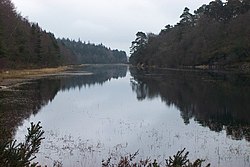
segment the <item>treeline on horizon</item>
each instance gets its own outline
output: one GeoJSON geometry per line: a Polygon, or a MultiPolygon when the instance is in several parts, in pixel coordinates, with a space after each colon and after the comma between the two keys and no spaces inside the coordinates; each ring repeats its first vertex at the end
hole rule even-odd
{"type": "Polygon", "coordinates": [[[87,64],[102,63],[106,64],[115,63],[127,63],[127,57],[125,51],[112,50],[106,47],[101,44],[97,45],[89,43],[84,43],[80,41],[76,41],[67,39],[56,39],[53,34],[44,30],[36,23],[32,23],[26,18],[22,17],[20,13],[17,12],[15,7],[11,0],[0,0],[0,69],[4,69],[13,68],[17,69],[20,68],[30,68],[53,67],[63,65],[89,63],[87,64]]]}
{"type": "Polygon", "coordinates": [[[106,47],[102,44],[96,45],[89,42],[88,43],[84,42],[83,42],[79,39],[78,41],[62,38],[64,39],[58,39],[58,43],[63,46],[60,47],[65,47],[71,51],[70,55],[74,55],[74,56],[80,64],[110,64],[123,63],[127,63],[127,59],[126,52],[124,51],[120,51],[116,49],[115,50],[111,50],[111,49],[106,47]]]}
{"type": "Polygon", "coordinates": [[[175,26],[168,25],[157,35],[150,33],[138,32],[136,35],[136,39],[132,42],[131,51],[130,63],[139,66],[147,66],[170,67],[178,68],[181,67],[232,68],[244,69],[245,68],[250,68],[250,0],[227,0],[225,3],[220,0],[211,1],[208,5],[203,5],[192,14],[188,8],[186,7],[180,17],[180,21],[175,26]]]}

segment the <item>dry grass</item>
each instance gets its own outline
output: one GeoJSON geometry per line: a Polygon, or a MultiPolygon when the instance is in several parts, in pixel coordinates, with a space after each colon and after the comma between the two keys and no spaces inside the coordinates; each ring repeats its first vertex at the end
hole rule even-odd
{"type": "Polygon", "coordinates": [[[0,72],[0,76],[2,79],[15,78],[23,78],[35,76],[39,76],[48,74],[52,74],[64,71],[68,69],[70,67],[66,66],[59,66],[61,67],[51,68],[34,69],[15,70],[5,71],[0,72]]]}
{"type": "Polygon", "coordinates": [[[9,80],[24,79],[30,79],[44,76],[49,75],[55,74],[61,72],[62,72],[70,68],[69,66],[59,66],[61,67],[50,68],[32,69],[15,70],[1,71],[0,72],[0,85],[10,85],[7,83],[13,83],[9,80]]]}

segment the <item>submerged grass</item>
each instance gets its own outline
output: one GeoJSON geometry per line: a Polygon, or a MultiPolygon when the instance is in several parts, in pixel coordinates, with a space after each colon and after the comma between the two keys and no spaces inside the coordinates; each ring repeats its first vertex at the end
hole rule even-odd
{"type": "MultiPolygon", "coordinates": [[[[6,166],[15,167],[13,166],[24,167],[41,167],[38,162],[34,163],[34,161],[36,158],[35,154],[38,153],[41,143],[41,141],[45,139],[43,136],[44,132],[41,127],[39,121],[37,124],[31,123],[31,127],[28,129],[28,133],[25,137],[25,142],[17,144],[15,140],[6,140],[0,141],[0,164],[6,166]]],[[[185,147],[183,150],[179,151],[174,155],[165,160],[165,164],[160,164],[155,158],[153,161],[149,158],[143,160],[135,161],[136,157],[139,153],[139,151],[135,152],[134,154],[130,154],[126,156],[122,156],[118,161],[112,162],[112,156],[106,161],[102,160],[102,167],[160,167],[199,167],[203,166],[204,160],[198,159],[192,162],[188,159],[189,152],[185,152],[185,147]]],[[[53,167],[63,167],[62,162],[58,161],[54,161],[53,167]]],[[[206,167],[210,167],[210,164],[207,164],[206,167]]]]}
{"type": "MultiPolygon", "coordinates": [[[[193,162],[191,162],[188,158],[188,156],[189,152],[185,152],[185,148],[182,150],[177,152],[175,155],[171,156],[167,159],[165,159],[165,164],[163,164],[159,163],[155,158],[153,162],[150,158],[144,159],[146,160],[134,161],[135,157],[139,154],[139,151],[133,154],[129,154],[128,156],[124,156],[120,158],[120,159],[117,163],[113,163],[111,162],[112,158],[111,157],[106,161],[103,160],[102,165],[102,167],[146,167],[202,167],[205,160],[199,159],[197,159],[193,162]]],[[[210,164],[208,164],[204,167],[210,167],[210,164]]]]}

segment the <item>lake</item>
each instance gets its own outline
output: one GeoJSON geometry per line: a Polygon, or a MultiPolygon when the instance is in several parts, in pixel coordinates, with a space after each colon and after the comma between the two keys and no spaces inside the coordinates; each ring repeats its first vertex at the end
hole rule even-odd
{"type": "Polygon", "coordinates": [[[26,82],[10,90],[0,90],[0,98],[1,126],[9,130],[16,140],[22,141],[31,122],[37,123],[39,120],[46,134],[36,160],[51,167],[55,161],[62,163],[65,167],[96,166],[101,166],[102,160],[107,160],[110,156],[114,160],[128,154],[138,152],[137,159],[145,159],[149,157],[163,163],[166,158],[185,148],[189,152],[189,158],[193,160],[200,158],[204,159],[213,166],[242,167],[250,167],[250,76],[245,74],[222,72],[171,70],[163,69],[141,70],[124,65],[90,65],[75,68],[60,74],[26,82]]]}

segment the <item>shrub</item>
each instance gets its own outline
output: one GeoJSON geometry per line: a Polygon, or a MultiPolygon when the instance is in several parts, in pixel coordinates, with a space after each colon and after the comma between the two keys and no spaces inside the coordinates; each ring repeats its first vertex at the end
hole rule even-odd
{"type": "Polygon", "coordinates": [[[28,133],[25,137],[25,141],[22,143],[18,143],[18,145],[16,140],[14,140],[4,141],[0,143],[0,163],[2,166],[9,167],[34,167],[39,163],[34,163],[30,162],[32,161],[36,158],[35,153],[37,153],[39,150],[41,142],[44,138],[42,137],[44,133],[41,126],[39,121],[38,124],[35,124],[31,123],[31,127],[29,128],[28,129],[28,133]]]}

